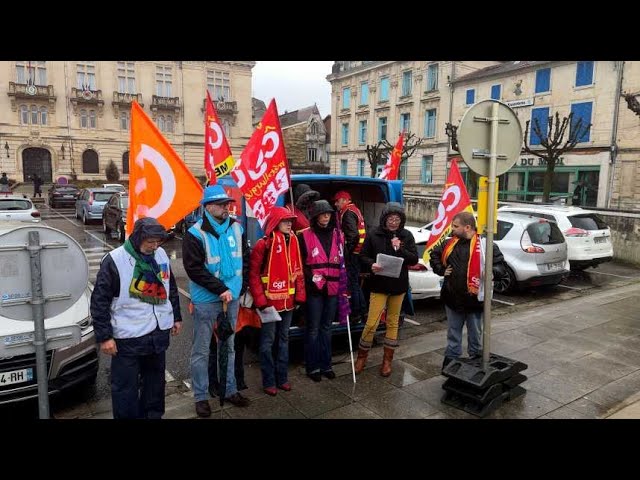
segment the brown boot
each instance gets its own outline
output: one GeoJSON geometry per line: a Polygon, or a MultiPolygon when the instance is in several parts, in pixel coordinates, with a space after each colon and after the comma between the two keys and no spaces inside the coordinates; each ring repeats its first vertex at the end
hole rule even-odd
{"type": "Polygon", "coordinates": [[[384,377],[390,376],[391,372],[391,364],[393,359],[394,353],[394,349],[385,346],[384,349],[383,361],[380,370],[380,374],[384,377]]]}
{"type": "Polygon", "coordinates": [[[358,354],[357,359],[355,363],[355,374],[359,374],[364,370],[369,351],[364,349],[360,347],[358,350],[358,354]]]}

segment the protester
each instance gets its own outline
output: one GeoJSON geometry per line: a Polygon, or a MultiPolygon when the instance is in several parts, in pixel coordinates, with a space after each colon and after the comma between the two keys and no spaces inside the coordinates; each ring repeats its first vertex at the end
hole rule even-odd
{"type": "Polygon", "coordinates": [[[285,391],[291,391],[291,385],[288,379],[289,339],[289,331],[295,305],[304,303],[306,299],[302,263],[298,238],[292,234],[292,226],[295,216],[286,208],[274,207],[265,222],[265,236],[257,241],[251,253],[249,283],[254,306],[259,309],[273,307],[281,317],[280,321],[262,323],[260,338],[260,361],[263,389],[268,395],[275,396],[278,388],[285,391]]]}
{"type": "Polygon", "coordinates": [[[6,172],[2,172],[2,174],[0,178],[0,192],[10,192],[11,190],[9,186],[9,180],[6,172]]]}
{"type": "Polygon", "coordinates": [[[313,203],[310,213],[310,227],[298,234],[306,289],[305,344],[305,365],[307,376],[316,382],[320,382],[323,375],[329,379],[335,379],[335,374],[331,367],[331,323],[336,316],[338,297],[347,295],[346,278],[343,253],[344,242],[342,233],[336,226],[334,211],[327,200],[319,200],[313,203]]]}
{"type": "Polygon", "coordinates": [[[289,201],[286,206],[296,217],[294,221],[293,228],[294,232],[298,233],[304,229],[309,227],[309,212],[314,201],[320,199],[320,194],[316,191],[311,189],[309,185],[305,184],[298,184],[295,189],[294,193],[295,203],[295,207],[291,206],[289,201]]]}
{"type": "Polygon", "coordinates": [[[351,195],[347,192],[343,190],[338,192],[334,196],[334,203],[338,213],[338,224],[344,234],[345,242],[345,260],[348,277],[348,283],[350,300],[351,320],[355,323],[361,321],[366,311],[366,301],[360,283],[360,272],[361,270],[359,257],[366,235],[365,223],[362,214],[356,205],[352,202],[351,195]]]}
{"type": "MultiPolygon", "coordinates": [[[[431,252],[430,263],[435,274],[445,277],[441,289],[441,299],[444,303],[448,322],[447,341],[443,369],[454,359],[462,355],[462,331],[465,323],[467,327],[468,353],[470,358],[476,358],[482,355],[481,335],[483,318],[484,280],[484,240],[477,234],[475,217],[470,212],[461,212],[453,217],[451,225],[451,238],[437,247],[431,252]]],[[[497,274],[499,265],[505,260],[498,246],[493,243],[493,268],[497,274]]]]}
{"type": "Polygon", "coordinates": [[[368,283],[370,292],[369,311],[367,321],[360,339],[357,360],[355,366],[355,374],[361,373],[364,369],[369,352],[372,346],[374,336],[382,315],[386,310],[386,325],[383,361],[379,373],[385,377],[391,375],[391,365],[398,342],[399,317],[404,297],[409,288],[408,267],[418,263],[418,255],[413,234],[404,228],[406,217],[402,204],[390,202],[383,208],[378,227],[373,228],[367,235],[360,256],[363,271],[372,272],[368,283]],[[404,259],[397,278],[382,275],[384,268],[377,261],[377,254],[383,254],[404,259]]]}
{"type": "MultiPolygon", "coordinates": [[[[203,217],[188,230],[183,240],[183,261],[185,270],[190,280],[190,291],[194,308],[193,320],[194,330],[191,358],[192,381],[197,415],[201,417],[210,417],[211,410],[208,400],[209,389],[208,360],[214,325],[223,312],[223,301],[228,305],[226,315],[233,329],[235,329],[239,305],[238,300],[248,281],[248,259],[249,253],[246,236],[240,223],[229,216],[229,206],[234,200],[227,195],[223,187],[219,185],[205,187],[201,203],[204,207],[203,217]]],[[[235,361],[235,333],[224,342],[227,349],[227,364],[224,400],[241,407],[249,406],[250,401],[238,392],[234,371],[235,361]]],[[[219,365],[222,353],[218,344],[218,359],[219,365]]]]}
{"type": "Polygon", "coordinates": [[[156,219],[147,217],[135,221],[133,232],[123,245],[110,252],[103,259],[92,294],[90,308],[96,339],[103,354],[111,355],[111,390],[113,414],[114,418],[161,418],[165,410],[165,354],[170,342],[170,335],[179,335],[182,325],[178,291],[168,255],[159,245],[169,236],[164,228],[156,219]]]}
{"type": "Polygon", "coordinates": [[[34,173],[32,177],[34,190],[33,197],[36,198],[37,196],[42,197],[42,192],[41,187],[43,183],[43,181],[41,177],[36,173],[34,173]]]}

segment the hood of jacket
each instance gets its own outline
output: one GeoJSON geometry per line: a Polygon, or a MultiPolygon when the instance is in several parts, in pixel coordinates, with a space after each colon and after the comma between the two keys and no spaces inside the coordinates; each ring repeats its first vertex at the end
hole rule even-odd
{"type": "Polygon", "coordinates": [[[274,206],[267,219],[266,220],[264,230],[266,236],[270,236],[272,232],[276,230],[280,222],[286,219],[294,220],[298,217],[288,209],[283,207],[278,206],[274,206]]]}
{"type": "Polygon", "coordinates": [[[405,225],[406,219],[406,215],[403,207],[400,203],[394,202],[388,202],[383,209],[380,218],[380,228],[386,231],[386,224],[385,224],[387,216],[392,214],[396,214],[400,216],[401,220],[398,231],[403,229],[405,225]]]}

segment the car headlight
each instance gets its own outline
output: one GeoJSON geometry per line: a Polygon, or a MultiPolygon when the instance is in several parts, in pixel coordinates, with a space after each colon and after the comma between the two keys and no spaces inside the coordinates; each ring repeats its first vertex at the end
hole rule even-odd
{"type": "Polygon", "coordinates": [[[81,328],[82,332],[83,331],[87,329],[92,325],[93,321],[91,315],[89,315],[78,323],[78,324],[81,328]]]}

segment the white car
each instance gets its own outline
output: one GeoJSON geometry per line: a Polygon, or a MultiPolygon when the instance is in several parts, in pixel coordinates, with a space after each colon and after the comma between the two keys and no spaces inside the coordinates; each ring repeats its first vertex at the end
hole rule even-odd
{"type": "Polygon", "coordinates": [[[35,207],[31,200],[23,196],[12,194],[7,195],[0,195],[0,221],[15,221],[33,223],[37,223],[41,221],[41,214],[35,207]]]}
{"type": "Polygon", "coordinates": [[[106,184],[102,184],[102,188],[119,192],[127,192],[126,188],[121,184],[117,184],[105,183],[106,184]]]}
{"type": "Polygon", "coordinates": [[[608,226],[595,212],[572,206],[538,205],[520,205],[518,206],[504,206],[499,209],[500,212],[509,212],[543,218],[553,221],[557,224],[566,239],[568,250],[568,258],[572,269],[581,269],[613,260],[613,248],[611,240],[611,232],[608,226]]]}
{"type": "Polygon", "coordinates": [[[428,240],[430,235],[430,231],[422,227],[404,226],[414,236],[419,258],[418,264],[408,267],[409,271],[409,281],[413,300],[419,300],[429,298],[439,298],[443,278],[435,274],[428,263],[425,263],[422,257],[428,240]]]}

